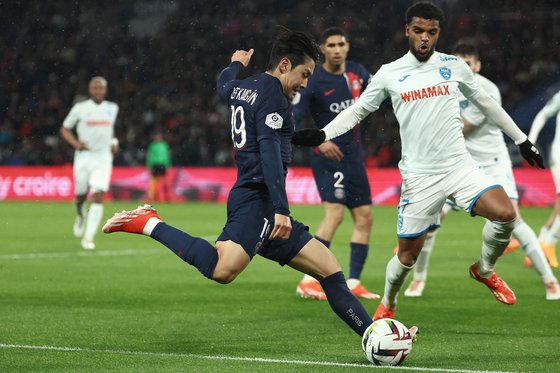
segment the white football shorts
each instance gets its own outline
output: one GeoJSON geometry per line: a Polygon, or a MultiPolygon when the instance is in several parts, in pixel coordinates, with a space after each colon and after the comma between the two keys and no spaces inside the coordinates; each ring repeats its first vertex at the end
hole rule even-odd
{"type": "Polygon", "coordinates": [[[508,159],[499,159],[494,163],[490,165],[486,165],[481,167],[483,171],[493,178],[499,184],[503,187],[506,193],[510,199],[515,200],[519,199],[518,191],[516,186],[515,179],[513,173],[511,161],[508,159]]]}
{"type": "Polygon", "coordinates": [[[551,172],[556,188],[556,192],[559,197],[560,195],[560,134],[556,133],[550,149],[550,158],[549,156],[550,164],[550,168],[551,172]]]}
{"type": "Polygon", "coordinates": [[[461,167],[443,174],[403,177],[401,196],[398,208],[397,237],[417,237],[429,231],[437,229],[440,225],[440,212],[445,203],[447,198],[451,199],[462,209],[474,216],[471,210],[478,199],[488,190],[500,186],[494,179],[481,170],[476,162],[470,158],[461,167]]]}
{"type": "Polygon", "coordinates": [[[82,195],[86,194],[90,188],[93,192],[108,192],[112,170],[112,158],[102,157],[80,156],[76,156],[74,160],[73,170],[74,174],[74,189],[76,195],[82,195]]]}

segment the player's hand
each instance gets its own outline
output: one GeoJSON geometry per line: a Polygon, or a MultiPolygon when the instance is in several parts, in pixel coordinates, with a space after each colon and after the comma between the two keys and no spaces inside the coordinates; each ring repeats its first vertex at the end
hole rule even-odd
{"type": "Polygon", "coordinates": [[[274,227],[269,237],[271,241],[272,240],[287,240],[290,236],[292,228],[291,223],[290,217],[285,215],[280,214],[276,213],[274,221],[274,227]]]}
{"type": "Polygon", "coordinates": [[[326,137],[325,132],[321,130],[317,129],[304,129],[296,132],[294,134],[291,141],[293,145],[312,146],[319,146],[325,141],[326,137]]]}
{"type": "Polygon", "coordinates": [[[536,164],[539,168],[544,169],[544,164],[543,159],[540,154],[537,148],[527,139],[527,140],[520,144],[519,145],[520,152],[524,159],[532,166],[536,164]]]}
{"type": "Polygon", "coordinates": [[[244,67],[247,67],[254,52],[255,51],[252,47],[249,51],[241,50],[236,50],[232,56],[231,58],[231,62],[238,62],[242,63],[244,67]]]}
{"type": "Polygon", "coordinates": [[[118,154],[120,149],[119,146],[119,142],[117,138],[113,138],[112,140],[111,149],[112,153],[114,156],[118,154]]]}
{"type": "Polygon", "coordinates": [[[327,141],[318,146],[318,148],[325,157],[331,160],[341,161],[342,160],[344,156],[338,145],[331,141],[327,141]]]}
{"type": "Polygon", "coordinates": [[[88,148],[86,144],[82,142],[78,142],[77,146],[74,148],[79,151],[88,150],[88,148]]]}

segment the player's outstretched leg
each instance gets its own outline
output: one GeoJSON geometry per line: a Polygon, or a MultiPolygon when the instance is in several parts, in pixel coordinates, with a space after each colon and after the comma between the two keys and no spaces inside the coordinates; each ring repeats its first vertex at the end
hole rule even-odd
{"type": "Polygon", "coordinates": [[[480,259],[469,268],[470,277],[486,285],[494,295],[499,302],[510,305],[514,304],[516,300],[516,296],[506,283],[495,273],[495,266],[497,260],[509,243],[511,235],[517,220],[515,219],[507,222],[487,221],[483,229],[483,238],[482,253],[480,259]]]}
{"type": "Polygon", "coordinates": [[[386,274],[384,295],[374,315],[373,320],[376,320],[382,318],[394,318],[398,293],[408,274],[412,269],[413,267],[404,266],[401,262],[396,254],[388,263],[386,269],[386,274]]]}
{"type": "Polygon", "coordinates": [[[86,221],[84,234],[81,243],[83,249],[90,250],[94,249],[95,245],[93,240],[95,235],[97,232],[103,215],[104,207],[102,203],[92,202],[89,207],[86,221]]]}
{"type": "Polygon", "coordinates": [[[346,281],[342,272],[340,271],[324,278],[320,283],[327,297],[328,302],[335,313],[355,331],[358,335],[362,336],[367,328],[372,323],[370,316],[357,298],[350,290],[347,285],[346,281]]]}
{"type": "Polygon", "coordinates": [[[436,230],[427,234],[422,250],[418,256],[414,269],[413,279],[403,294],[408,297],[421,297],[426,284],[430,257],[435,243],[436,230]]]}
{"type": "MultiPolygon", "coordinates": [[[[556,253],[556,244],[560,235],[560,215],[556,215],[552,221],[552,224],[550,228],[542,227],[541,232],[539,236],[541,247],[549,263],[552,268],[557,269],[559,265],[556,253]]],[[[524,262],[530,267],[531,262],[529,259],[524,262]]]]}
{"type": "Polygon", "coordinates": [[[479,263],[473,263],[469,269],[470,276],[474,279],[486,285],[491,291],[497,300],[507,305],[513,305],[516,301],[516,297],[514,293],[510,288],[505,281],[504,281],[494,272],[488,277],[483,277],[479,272],[479,263]]]}
{"type": "Polygon", "coordinates": [[[77,212],[73,227],[73,232],[75,237],[82,237],[84,233],[85,228],[86,218],[85,203],[81,201],[77,202],[76,203],[76,212],[77,212]]]}
{"type": "Polygon", "coordinates": [[[191,236],[163,222],[155,209],[149,205],[143,205],[134,210],[117,213],[107,221],[103,228],[103,233],[123,232],[147,235],[161,243],[172,251],[183,260],[197,268],[204,276],[211,279],[218,261],[218,257],[217,250],[209,243],[203,239],[191,236]]]}
{"type": "Polygon", "coordinates": [[[513,234],[521,243],[522,249],[530,260],[534,268],[541,278],[545,287],[545,295],[547,300],[560,300],[560,289],[557,278],[554,275],[544,253],[540,248],[539,241],[535,233],[523,220],[519,219],[519,220],[514,229],[513,234]]]}
{"type": "MultiPolygon", "coordinates": [[[[318,280],[309,275],[305,275],[302,279],[298,284],[296,290],[296,295],[307,299],[326,300],[327,298],[318,280]]],[[[330,247],[331,242],[316,236],[314,238],[321,243],[327,248],[331,248],[330,247]]]]}
{"type": "Polygon", "coordinates": [[[149,235],[155,226],[162,221],[156,210],[151,206],[146,204],[134,210],[118,212],[106,222],[102,229],[104,233],[121,232],[149,235]],[[147,231],[143,231],[145,227],[147,231]]]}
{"type": "Polygon", "coordinates": [[[339,264],[334,255],[329,249],[316,239],[312,238],[303,247],[293,259],[288,263],[290,267],[313,276],[321,280],[320,284],[324,291],[330,306],[340,319],[341,319],[359,335],[362,336],[369,325],[372,323],[371,318],[361,303],[349,289],[339,264]]]}

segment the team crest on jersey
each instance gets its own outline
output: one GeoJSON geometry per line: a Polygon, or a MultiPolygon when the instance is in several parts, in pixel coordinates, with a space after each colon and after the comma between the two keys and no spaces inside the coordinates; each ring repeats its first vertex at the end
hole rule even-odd
{"type": "Polygon", "coordinates": [[[469,105],[469,101],[467,100],[464,100],[460,101],[460,109],[462,110],[466,109],[469,105]]]}
{"type": "Polygon", "coordinates": [[[334,190],[334,194],[337,199],[341,200],[345,198],[345,193],[344,189],[338,188],[334,190]]]}
{"type": "Polygon", "coordinates": [[[283,118],[276,112],[267,115],[265,120],[265,124],[271,128],[274,129],[280,129],[282,126],[283,122],[283,118]]]}
{"type": "Polygon", "coordinates": [[[449,80],[451,77],[452,73],[451,69],[444,67],[443,67],[439,69],[440,74],[445,80],[449,80]]]}

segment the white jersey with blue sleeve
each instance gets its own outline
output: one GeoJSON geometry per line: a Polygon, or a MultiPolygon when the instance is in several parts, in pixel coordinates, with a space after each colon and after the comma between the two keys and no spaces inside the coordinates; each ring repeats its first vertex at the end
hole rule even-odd
{"type": "Polygon", "coordinates": [[[356,103],[341,113],[323,129],[328,140],[345,132],[369,113],[378,109],[385,98],[390,97],[399,124],[402,147],[402,156],[399,165],[402,175],[428,175],[446,173],[472,158],[467,151],[462,131],[463,124],[459,107],[459,91],[495,122],[518,144],[526,140],[527,136],[516,126],[510,116],[481,89],[478,81],[466,63],[459,58],[454,56],[436,52],[425,62],[418,61],[410,51],[406,55],[391,63],[382,66],[372,78],[366,89],[356,103]]]}
{"type": "MultiPolygon", "coordinates": [[[[480,165],[484,166],[496,163],[498,160],[511,162],[502,131],[493,123],[471,102],[466,99],[464,95],[460,94],[460,107],[462,117],[476,128],[465,135],[465,140],[467,149],[471,155],[480,165]]],[[[491,98],[501,105],[501,95],[497,86],[488,79],[481,75],[475,73],[475,77],[484,91],[489,94],[491,98]]]]}

